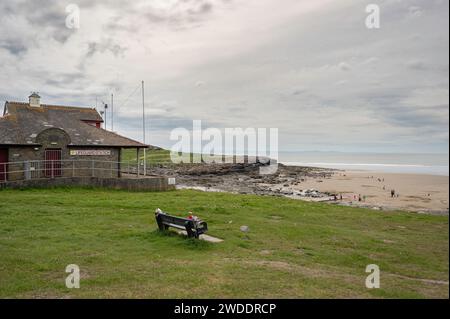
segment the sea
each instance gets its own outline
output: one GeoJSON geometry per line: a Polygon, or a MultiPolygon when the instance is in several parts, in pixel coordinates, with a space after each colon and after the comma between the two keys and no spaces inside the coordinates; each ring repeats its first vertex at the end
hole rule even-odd
{"type": "Polygon", "coordinates": [[[449,154],[428,154],[410,153],[406,154],[380,153],[361,153],[339,152],[279,152],[279,162],[286,165],[299,166],[319,167],[349,170],[357,170],[377,172],[396,173],[426,174],[435,175],[449,176],[449,154]]]}

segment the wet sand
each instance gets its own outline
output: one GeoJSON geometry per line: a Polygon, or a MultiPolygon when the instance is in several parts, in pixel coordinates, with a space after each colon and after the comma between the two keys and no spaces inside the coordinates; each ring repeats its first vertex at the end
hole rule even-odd
{"type": "Polygon", "coordinates": [[[175,178],[179,189],[189,188],[210,192],[225,192],[271,196],[281,196],[301,200],[324,202],[386,210],[402,210],[414,212],[449,215],[449,180],[447,176],[411,174],[380,173],[364,171],[344,171],[331,169],[280,165],[276,173],[271,175],[260,175],[259,165],[235,164],[199,164],[197,165],[164,165],[152,168],[152,173],[175,178]],[[394,189],[399,196],[391,198],[391,189],[394,189]],[[333,200],[336,193],[338,200],[333,200]],[[344,199],[339,200],[341,193],[344,199]]]}
{"type": "Polygon", "coordinates": [[[299,185],[293,187],[296,189],[316,189],[322,192],[343,194],[343,202],[357,205],[388,208],[421,212],[420,211],[448,212],[449,206],[449,178],[445,176],[410,174],[381,173],[362,171],[347,171],[343,172],[339,171],[334,173],[331,177],[324,179],[307,179],[299,185]],[[391,190],[394,189],[399,196],[391,197],[391,190]],[[359,202],[359,194],[364,201],[359,202]]]}

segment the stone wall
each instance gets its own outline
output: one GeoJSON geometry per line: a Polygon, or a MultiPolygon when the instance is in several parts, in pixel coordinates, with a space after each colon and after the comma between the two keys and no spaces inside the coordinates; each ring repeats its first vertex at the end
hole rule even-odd
{"type": "Polygon", "coordinates": [[[18,163],[9,164],[7,168],[8,173],[7,178],[11,181],[24,179],[25,177],[24,175],[25,165],[22,161],[33,160],[41,160],[37,151],[32,147],[10,147],[8,152],[9,162],[20,162],[18,163]]]}
{"type": "Polygon", "coordinates": [[[50,128],[40,133],[36,138],[36,142],[43,146],[35,146],[9,147],[9,162],[21,162],[16,164],[10,164],[8,168],[8,180],[12,181],[26,179],[27,177],[25,171],[29,171],[28,178],[34,179],[41,178],[45,178],[45,162],[35,163],[31,161],[45,161],[45,149],[61,149],[61,173],[62,177],[90,177],[109,178],[120,177],[119,168],[120,156],[121,148],[108,148],[93,146],[74,147],[70,145],[70,138],[66,132],[60,129],[54,128],[50,128]],[[71,150],[106,150],[110,151],[110,155],[102,156],[82,156],[69,154],[71,150]],[[31,163],[22,163],[30,160],[31,163]],[[31,170],[27,169],[31,166],[31,170]]]}
{"type": "Polygon", "coordinates": [[[119,171],[120,167],[118,162],[120,162],[120,156],[121,148],[102,149],[112,152],[110,155],[102,156],[77,156],[79,155],[71,156],[70,154],[70,150],[99,150],[99,147],[89,147],[75,148],[71,147],[69,150],[67,159],[71,161],[68,166],[72,165],[72,167],[67,167],[65,176],[70,177],[74,176],[87,177],[92,177],[109,178],[120,177],[119,171]]]}
{"type": "Polygon", "coordinates": [[[10,188],[14,189],[29,188],[41,188],[64,187],[94,187],[125,190],[132,191],[167,191],[175,189],[175,185],[169,185],[168,178],[162,177],[152,177],[139,179],[113,178],[72,177],[68,178],[62,178],[35,180],[10,181],[5,183],[0,183],[0,188],[10,188]]]}

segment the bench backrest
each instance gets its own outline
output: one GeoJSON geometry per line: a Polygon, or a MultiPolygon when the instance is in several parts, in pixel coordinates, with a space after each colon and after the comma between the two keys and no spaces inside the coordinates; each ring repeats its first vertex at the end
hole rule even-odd
{"type": "Polygon", "coordinates": [[[178,217],[173,216],[164,214],[159,214],[163,223],[168,223],[177,225],[181,226],[185,226],[186,222],[192,222],[192,220],[184,218],[178,217]]]}
{"type": "Polygon", "coordinates": [[[184,218],[168,215],[158,210],[155,214],[156,219],[159,229],[163,231],[168,229],[168,227],[173,227],[183,229],[185,229],[189,237],[199,238],[200,235],[206,233],[208,229],[208,226],[206,222],[199,220],[195,221],[190,219],[184,218]]]}

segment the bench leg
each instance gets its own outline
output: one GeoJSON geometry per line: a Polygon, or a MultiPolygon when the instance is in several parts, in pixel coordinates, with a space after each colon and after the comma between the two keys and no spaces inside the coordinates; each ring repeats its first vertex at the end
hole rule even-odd
{"type": "Polygon", "coordinates": [[[193,233],[192,230],[190,226],[186,225],[186,231],[189,238],[195,237],[194,231],[193,233]]]}
{"type": "Polygon", "coordinates": [[[167,230],[168,227],[167,226],[163,224],[162,219],[158,214],[156,217],[156,219],[158,226],[159,230],[162,231],[167,230]]]}

